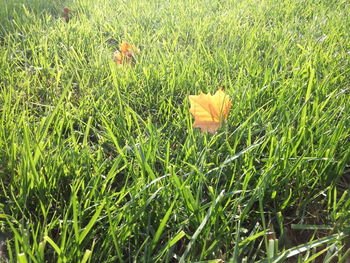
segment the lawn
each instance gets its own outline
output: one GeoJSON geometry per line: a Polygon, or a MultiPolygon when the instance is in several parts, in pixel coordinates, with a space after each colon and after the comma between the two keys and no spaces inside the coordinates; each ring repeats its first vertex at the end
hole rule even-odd
{"type": "Polygon", "coordinates": [[[350,2],[346,0],[66,0],[0,0],[0,262],[38,263],[45,262],[212,262],[349,262],[350,248],[350,2]],[[232,103],[227,119],[214,134],[193,127],[194,118],[190,112],[189,95],[214,94],[220,86],[232,103]],[[135,47],[132,64],[125,60],[118,64],[114,56],[124,41],[135,47]],[[70,8],[69,17],[64,17],[63,8],[70,8]]]}

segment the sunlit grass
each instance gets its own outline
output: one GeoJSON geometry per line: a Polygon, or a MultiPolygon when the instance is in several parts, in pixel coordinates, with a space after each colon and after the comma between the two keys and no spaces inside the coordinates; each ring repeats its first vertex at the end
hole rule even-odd
{"type": "Polygon", "coordinates": [[[0,261],[21,262],[195,262],[199,261],[226,262],[284,262],[288,258],[293,262],[311,262],[315,259],[344,261],[349,255],[350,205],[349,193],[350,171],[350,62],[350,6],[348,1],[206,0],[166,1],[131,0],[127,1],[83,0],[62,1],[46,0],[0,0],[0,261]],[[203,133],[192,127],[193,120],[189,112],[188,94],[215,92],[221,85],[233,102],[226,124],[214,135],[203,133]],[[140,49],[134,65],[117,66],[112,56],[123,40],[140,49]],[[70,7],[72,17],[67,24],[62,17],[63,7],[70,7]]]}

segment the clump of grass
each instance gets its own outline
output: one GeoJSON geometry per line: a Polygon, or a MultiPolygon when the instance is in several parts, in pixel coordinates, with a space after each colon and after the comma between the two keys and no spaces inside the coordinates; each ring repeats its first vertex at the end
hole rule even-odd
{"type": "Polygon", "coordinates": [[[349,256],[350,204],[349,193],[350,149],[349,54],[349,3],[345,1],[211,1],[207,0],[185,1],[69,1],[18,0],[0,2],[0,260],[24,262],[222,262],[282,262],[287,260],[309,262],[318,259],[343,262],[349,256]],[[201,92],[213,92],[221,85],[234,103],[226,124],[214,136],[193,129],[187,96],[201,92]],[[140,48],[134,67],[117,67],[111,57],[123,40],[140,48]],[[61,16],[63,7],[70,8],[72,16],[67,24],[61,16]]]}

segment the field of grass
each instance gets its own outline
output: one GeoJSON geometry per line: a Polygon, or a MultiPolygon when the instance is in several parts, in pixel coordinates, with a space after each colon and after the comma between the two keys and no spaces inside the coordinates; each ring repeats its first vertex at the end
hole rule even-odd
{"type": "Polygon", "coordinates": [[[350,60],[350,2],[345,0],[27,0],[0,0],[0,262],[218,262],[346,262],[350,256],[350,60]],[[227,121],[215,134],[203,133],[193,126],[188,96],[216,91],[221,86],[233,102],[227,121]],[[123,40],[139,48],[134,67],[117,65],[111,58],[123,40]],[[61,16],[64,6],[71,10],[71,19],[67,24],[61,16]]]}

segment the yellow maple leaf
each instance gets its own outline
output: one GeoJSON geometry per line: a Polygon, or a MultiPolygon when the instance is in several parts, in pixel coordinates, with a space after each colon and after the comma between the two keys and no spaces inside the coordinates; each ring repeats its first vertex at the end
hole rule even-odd
{"type": "Polygon", "coordinates": [[[201,132],[205,132],[216,133],[217,129],[221,127],[222,122],[227,119],[230,109],[232,103],[228,95],[225,94],[221,87],[214,95],[201,93],[200,95],[190,95],[189,98],[191,106],[190,113],[194,116],[195,120],[193,127],[197,128],[201,128],[201,132]]]}

